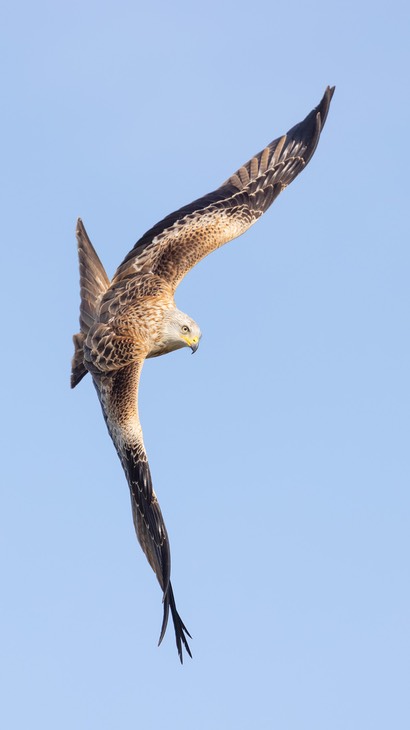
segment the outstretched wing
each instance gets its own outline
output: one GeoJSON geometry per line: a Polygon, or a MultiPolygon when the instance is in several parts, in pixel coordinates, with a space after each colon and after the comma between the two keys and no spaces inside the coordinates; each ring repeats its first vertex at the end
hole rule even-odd
{"type": "Polygon", "coordinates": [[[292,182],[308,163],[314,153],[326,119],[334,88],[328,87],[320,103],[302,122],[295,126],[285,135],[275,140],[228,179],[221,187],[166,217],[143,236],[129,253],[117,270],[113,282],[140,272],[149,272],[161,276],[175,289],[188,271],[209,253],[246,231],[268,208],[283,189],[292,182]]]}
{"type": "Polygon", "coordinates": [[[94,373],[93,377],[109,432],[113,441],[125,472],[130,490],[133,518],[138,540],[154,572],[163,591],[164,614],[159,642],[160,644],[165,634],[170,608],[174,624],[178,653],[182,662],[182,644],[191,657],[186,635],[190,636],[177,611],[170,578],[171,562],[169,540],[160,507],[152,485],[151,474],[144,446],[142,432],[138,417],[137,399],[139,379],[142,365],[134,363],[109,374],[99,375],[94,373]]]}

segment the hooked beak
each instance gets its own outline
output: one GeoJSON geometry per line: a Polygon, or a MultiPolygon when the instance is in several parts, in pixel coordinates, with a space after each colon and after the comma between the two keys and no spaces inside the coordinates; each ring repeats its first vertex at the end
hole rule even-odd
{"type": "Polygon", "coordinates": [[[199,346],[199,338],[196,337],[191,340],[190,348],[191,347],[192,354],[194,354],[197,350],[199,346]]]}
{"type": "Polygon", "coordinates": [[[184,340],[191,349],[193,355],[197,350],[199,345],[200,337],[196,336],[191,339],[188,337],[183,337],[184,340]]]}

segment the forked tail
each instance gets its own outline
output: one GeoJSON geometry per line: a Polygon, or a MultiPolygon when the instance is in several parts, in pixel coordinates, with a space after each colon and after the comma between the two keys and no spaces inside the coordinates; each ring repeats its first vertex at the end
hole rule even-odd
{"type": "Polygon", "coordinates": [[[177,649],[181,664],[183,664],[183,660],[182,643],[191,659],[192,656],[186,636],[193,639],[183,622],[177,611],[172,586],[170,582],[163,600],[164,608],[163,621],[158,646],[160,645],[164,637],[166,631],[170,608],[173,621],[175,633],[177,649]]]}

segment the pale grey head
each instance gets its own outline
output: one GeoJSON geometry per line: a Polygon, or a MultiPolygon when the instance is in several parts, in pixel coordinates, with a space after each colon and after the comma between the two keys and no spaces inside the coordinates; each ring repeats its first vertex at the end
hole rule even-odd
{"type": "Polygon", "coordinates": [[[174,307],[166,312],[163,319],[158,339],[148,357],[155,357],[185,347],[190,347],[193,354],[198,348],[202,334],[198,324],[186,314],[174,307]]]}

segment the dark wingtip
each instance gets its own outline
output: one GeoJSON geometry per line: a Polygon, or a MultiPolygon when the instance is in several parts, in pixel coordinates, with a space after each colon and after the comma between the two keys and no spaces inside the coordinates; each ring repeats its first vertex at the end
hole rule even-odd
{"type": "Polygon", "coordinates": [[[73,337],[74,349],[74,355],[72,359],[71,368],[71,373],[70,384],[72,389],[75,388],[82,379],[88,372],[85,367],[83,361],[83,349],[84,335],[81,333],[76,333],[73,337]]]}
{"type": "Polygon", "coordinates": [[[306,145],[306,149],[303,156],[305,165],[306,166],[312,157],[316,149],[322,131],[327,118],[328,113],[331,101],[335,90],[335,86],[332,87],[328,86],[319,104],[308,114],[304,120],[288,131],[287,137],[296,141],[303,141],[306,145]]]}
{"type": "Polygon", "coordinates": [[[183,645],[189,657],[193,658],[186,636],[193,639],[183,622],[177,611],[171,583],[170,583],[163,600],[164,608],[163,620],[158,645],[159,646],[164,638],[167,626],[169,614],[169,609],[171,609],[171,613],[174,625],[176,643],[178,654],[181,664],[183,664],[183,645]]]}
{"type": "Polygon", "coordinates": [[[89,241],[89,239],[83,222],[80,216],[77,220],[76,227],[76,237],[79,245],[81,242],[83,238],[84,240],[84,238],[89,241]]]}
{"type": "Polygon", "coordinates": [[[84,366],[80,365],[75,368],[74,367],[70,377],[70,385],[71,389],[74,389],[81,381],[87,373],[88,372],[84,366]]]}
{"type": "Polygon", "coordinates": [[[320,125],[322,130],[325,123],[328,113],[331,101],[333,97],[336,88],[334,85],[333,87],[327,86],[323,97],[321,101],[316,110],[320,115],[320,125]]]}

